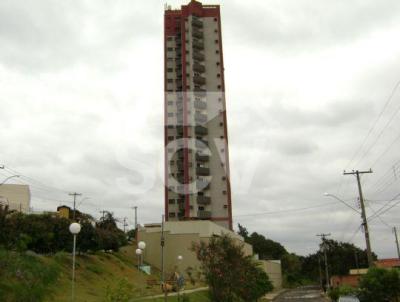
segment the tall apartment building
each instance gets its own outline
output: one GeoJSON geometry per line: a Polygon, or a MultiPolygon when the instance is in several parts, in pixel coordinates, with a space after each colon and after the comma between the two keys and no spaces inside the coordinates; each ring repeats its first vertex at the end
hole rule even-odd
{"type": "Polygon", "coordinates": [[[167,6],[165,9],[164,24],[165,80],[165,220],[211,220],[228,229],[232,229],[232,212],[229,170],[229,160],[223,58],[220,10],[219,5],[203,5],[197,1],[191,1],[188,5],[184,5],[178,10],[174,10],[167,6]]]}

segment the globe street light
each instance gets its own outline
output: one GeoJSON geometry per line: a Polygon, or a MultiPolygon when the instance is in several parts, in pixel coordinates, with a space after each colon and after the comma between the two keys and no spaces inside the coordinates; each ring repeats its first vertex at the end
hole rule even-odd
{"type": "Polygon", "coordinates": [[[81,229],[81,225],[78,223],[75,222],[71,224],[70,223],[69,230],[73,236],[73,254],[72,273],[72,301],[75,301],[75,263],[76,245],[76,237],[78,233],[79,233],[81,229]]]}
{"type": "Polygon", "coordinates": [[[143,253],[146,247],[146,243],[144,241],[140,241],[138,244],[138,248],[143,252],[140,255],[140,265],[143,265],[143,253]]]}
{"type": "Polygon", "coordinates": [[[142,251],[139,247],[138,249],[136,249],[137,261],[138,271],[140,268],[140,258],[142,254],[142,251]]]}

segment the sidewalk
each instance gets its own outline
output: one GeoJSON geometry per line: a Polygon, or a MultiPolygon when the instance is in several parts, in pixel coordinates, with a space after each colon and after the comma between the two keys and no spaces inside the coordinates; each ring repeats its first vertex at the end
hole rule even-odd
{"type": "MultiPolygon", "coordinates": [[[[201,288],[196,288],[188,290],[184,290],[180,291],[180,293],[181,295],[185,293],[191,293],[201,291],[208,290],[208,287],[199,287],[201,288]]],[[[162,294],[158,295],[143,297],[132,300],[131,300],[132,302],[135,301],[149,300],[152,299],[161,298],[165,296],[162,294]]],[[[168,292],[168,297],[172,296],[176,296],[179,294],[176,292],[170,292],[169,294],[168,292]]]]}
{"type": "Polygon", "coordinates": [[[284,292],[288,290],[286,289],[279,289],[281,290],[277,290],[267,294],[267,295],[264,296],[264,299],[266,299],[270,301],[271,301],[284,292]]]}

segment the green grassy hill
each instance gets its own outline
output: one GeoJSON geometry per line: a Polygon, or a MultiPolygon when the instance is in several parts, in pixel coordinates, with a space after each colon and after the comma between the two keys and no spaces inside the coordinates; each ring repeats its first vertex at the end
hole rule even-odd
{"type": "MultiPolygon", "coordinates": [[[[17,301],[25,302],[34,301],[53,301],[66,302],[71,300],[71,274],[72,258],[70,253],[58,253],[52,256],[44,256],[31,253],[19,253],[0,250],[0,301],[8,302],[17,301]]],[[[156,271],[150,276],[138,271],[136,265],[135,246],[130,245],[120,249],[118,253],[110,253],[100,252],[93,254],[77,255],[76,262],[76,284],[75,288],[76,300],[80,302],[109,301],[120,301],[118,295],[125,295],[132,299],[159,294],[161,294],[160,286],[148,287],[146,280],[151,279],[159,280],[159,272],[156,271]]]]}

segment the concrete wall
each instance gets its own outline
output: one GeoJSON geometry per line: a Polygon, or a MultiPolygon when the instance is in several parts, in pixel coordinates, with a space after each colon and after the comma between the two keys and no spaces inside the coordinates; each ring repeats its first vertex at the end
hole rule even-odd
{"type": "MultiPolygon", "coordinates": [[[[195,253],[190,250],[192,243],[198,243],[201,241],[208,242],[213,235],[229,234],[238,244],[244,244],[244,250],[246,255],[253,255],[252,246],[244,242],[242,237],[210,221],[169,221],[165,223],[165,249],[164,254],[165,268],[167,272],[172,272],[177,268],[181,271],[185,270],[189,267],[199,270],[200,264],[196,257],[195,253]],[[177,258],[180,254],[183,258],[179,263],[177,258]]],[[[144,261],[161,270],[161,227],[157,227],[139,228],[139,240],[146,242],[146,248],[144,252],[144,261]]]]}
{"type": "Polygon", "coordinates": [[[9,205],[9,209],[12,210],[20,211],[27,214],[30,210],[30,190],[28,185],[6,184],[0,185],[0,196],[4,204],[4,202],[9,205]]]}
{"type": "Polygon", "coordinates": [[[259,263],[260,261],[262,267],[269,277],[275,289],[279,289],[282,288],[282,278],[281,261],[279,260],[260,260],[259,263]]]}

